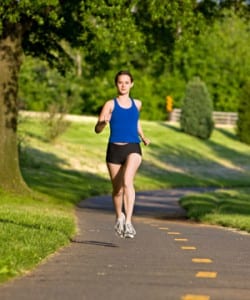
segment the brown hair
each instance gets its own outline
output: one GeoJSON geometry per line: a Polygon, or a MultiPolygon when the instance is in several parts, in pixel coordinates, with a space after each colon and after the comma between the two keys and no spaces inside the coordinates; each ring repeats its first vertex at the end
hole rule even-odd
{"type": "Polygon", "coordinates": [[[118,72],[115,77],[115,85],[117,85],[118,80],[119,76],[124,75],[128,75],[130,78],[131,82],[135,81],[134,80],[132,74],[128,71],[122,70],[118,72]]]}

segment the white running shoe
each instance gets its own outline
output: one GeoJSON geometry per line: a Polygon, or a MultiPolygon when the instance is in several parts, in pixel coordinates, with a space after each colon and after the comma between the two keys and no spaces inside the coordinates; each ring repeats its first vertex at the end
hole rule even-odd
{"type": "Polygon", "coordinates": [[[136,232],[132,224],[130,223],[126,223],[125,226],[124,233],[124,237],[127,238],[134,238],[136,234],[136,232]]]}
{"type": "Polygon", "coordinates": [[[124,235],[125,218],[125,217],[124,213],[122,213],[120,217],[117,220],[115,224],[114,228],[118,236],[123,237],[124,235]]]}

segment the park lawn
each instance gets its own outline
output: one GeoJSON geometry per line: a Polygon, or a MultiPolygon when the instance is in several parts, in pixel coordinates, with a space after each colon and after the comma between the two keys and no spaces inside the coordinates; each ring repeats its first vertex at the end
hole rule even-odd
{"type": "Polygon", "coordinates": [[[180,203],[187,212],[187,216],[192,220],[198,221],[204,223],[220,225],[227,227],[235,228],[244,231],[250,232],[250,188],[243,188],[241,189],[222,189],[215,191],[211,193],[197,194],[192,194],[185,196],[181,199],[180,198],[180,203]]]}
{"type": "Polygon", "coordinates": [[[0,197],[1,201],[0,210],[0,238],[1,242],[0,253],[0,282],[21,274],[39,264],[44,258],[53,253],[59,248],[68,244],[70,238],[75,234],[75,223],[72,205],[63,206],[57,203],[57,200],[41,194],[34,193],[34,197],[17,195],[6,193],[0,190],[0,197]]]}
{"type": "MultiPolygon", "coordinates": [[[[28,185],[34,192],[32,197],[6,194],[0,191],[1,202],[0,207],[0,236],[2,243],[0,253],[0,282],[31,269],[51,253],[68,243],[76,230],[74,207],[79,201],[91,196],[111,193],[111,187],[105,162],[105,154],[108,135],[108,129],[98,135],[94,134],[95,117],[84,117],[81,122],[72,122],[67,131],[50,144],[46,139],[46,125],[44,119],[32,118],[21,118],[19,129],[20,163],[23,176],[28,185]]],[[[178,187],[206,187],[211,186],[224,189],[231,187],[231,193],[238,193],[235,201],[240,203],[243,196],[245,205],[248,201],[245,192],[249,186],[250,170],[250,146],[238,142],[233,129],[216,129],[209,141],[203,141],[182,133],[178,127],[164,122],[142,121],[145,134],[151,141],[151,146],[143,147],[143,162],[135,181],[136,190],[151,190],[178,187]]],[[[240,227],[233,221],[234,217],[228,217],[228,223],[223,225],[242,229],[247,227],[240,227]]],[[[249,222],[249,214],[242,214],[237,211],[237,219],[241,218],[243,223],[249,222]]],[[[215,215],[208,214],[213,220],[205,219],[200,221],[215,223],[215,215]]],[[[223,212],[217,209],[216,219],[223,212]]],[[[229,202],[233,211],[236,207],[229,202]]],[[[213,197],[220,197],[217,191],[213,197]]],[[[188,211],[189,207],[181,202],[188,211]]],[[[200,204],[196,202],[195,206],[199,208],[200,204]]]]}

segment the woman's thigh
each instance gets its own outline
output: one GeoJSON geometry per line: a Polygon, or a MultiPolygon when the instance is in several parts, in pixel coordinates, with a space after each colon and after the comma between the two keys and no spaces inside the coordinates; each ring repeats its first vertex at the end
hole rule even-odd
{"type": "Polygon", "coordinates": [[[107,165],[110,177],[113,187],[113,188],[115,191],[119,191],[122,188],[123,184],[123,178],[124,172],[123,165],[119,164],[107,163],[107,165]]]}
{"type": "Polygon", "coordinates": [[[139,167],[142,161],[142,158],[140,154],[136,153],[132,153],[128,155],[126,162],[124,165],[124,176],[123,174],[124,180],[124,185],[127,185],[133,183],[134,178],[139,167]]]}

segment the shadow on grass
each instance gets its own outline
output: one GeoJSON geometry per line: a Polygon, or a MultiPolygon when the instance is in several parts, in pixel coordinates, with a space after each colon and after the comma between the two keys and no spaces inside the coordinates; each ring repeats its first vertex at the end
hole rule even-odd
{"type": "Polygon", "coordinates": [[[181,133],[182,131],[180,128],[170,124],[170,123],[163,122],[159,122],[159,125],[169,128],[169,129],[174,131],[178,133],[181,133]]]}
{"type": "MultiPolygon", "coordinates": [[[[166,138],[163,137],[161,145],[152,143],[147,150],[151,157],[153,157],[153,161],[150,160],[144,161],[140,172],[146,177],[152,177],[152,181],[156,179],[163,183],[167,182],[172,186],[217,186],[221,187],[228,186],[248,186],[250,173],[250,153],[239,151],[232,146],[231,148],[216,141],[212,140],[203,141],[193,137],[193,143],[198,147],[186,147],[185,143],[192,143],[192,137],[188,136],[177,128],[171,125],[164,123],[159,123],[163,126],[168,128],[168,130],[178,133],[177,140],[179,141],[174,145],[168,144],[166,132],[166,138]],[[205,155],[199,147],[203,146],[204,144],[214,152],[218,158],[217,160],[211,158],[205,155]]],[[[231,139],[235,136],[228,133],[231,139]]],[[[219,131],[226,134],[223,129],[219,131]]]]}
{"type": "Polygon", "coordinates": [[[235,141],[239,141],[239,140],[236,134],[232,132],[231,132],[228,130],[221,128],[216,128],[216,130],[228,138],[231,139],[235,141]]]}
{"type": "Polygon", "coordinates": [[[211,193],[195,195],[188,195],[183,197],[180,202],[183,207],[187,210],[187,214],[189,218],[196,220],[202,220],[206,215],[211,214],[218,214],[223,217],[228,215],[232,217],[232,221],[234,215],[243,216],[249,216],[250,214],[249,192],[249,188],[241,191],[240,199],[235,195],[230,193],[230,191],[218,191],[215,193],[211,193]]]}
{"type": "Polygon", "coordinates": [[[65,169],[60,166],[65,165],[68,163],[54,154],[45,152],[32,148],[28,148],[29,157],[27,158],[26,154],[22,155],[20,160],[22,173],[25,180],[30,187],[35,190],[56,198],[65,202],[76,204],[81,200],[87,197],[101,194],[110,193],[111,190],[110,181],[94,173],[77,171],[70,169],[65,169]]]}

